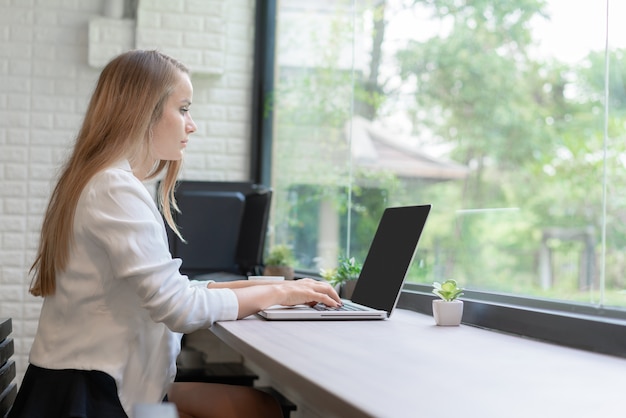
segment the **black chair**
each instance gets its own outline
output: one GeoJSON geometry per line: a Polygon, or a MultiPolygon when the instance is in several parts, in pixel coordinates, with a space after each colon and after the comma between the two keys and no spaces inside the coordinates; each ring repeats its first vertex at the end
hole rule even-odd
{"type": "Polygon", "coordinates": [[[168,229],[168,235],[170,250],[173,256],[182,259],[181,272],[192,278],[214,273],[231,273],[234,278],[244,278],[248,275],[259,275],[261,267],[272,193],[270,188],[249,182],[232,182],[190,181],[186,180],[178,182],[175,194],[181,213],[173,216],[187,242],[183,242],[168,229]]]}
{"type": "Polygon", "coordinates": [[[12,323],[11,318],[0,319],[0,417],[5,418],[12,406],[17,395],[17,385],[14,381],[16,374],[15,362],[10,358],[14,353],[14,348],[13,339],[9,337],[12,331],[12,323]]]}
{"type": "MultiPolygon", "coordinates": [[[[264,246],[272,196],[272,190],[265,186],[248,182],[191,181],[185,180],[178,182],[175,195],[181,213],[175,215],[175,221],[180,228],[186,242],[182,241],[168,229],[168,235],[170,250],[173,256],[182,259],[181,273],[188,275],[191,279],[212,279],[217,281],[243,279],[250,275],[260,275],[262,270],[264,246]]],[[[254,381],[259,377],[243,364],[238,362],[204,363],[197,361],[198,364],[179,364],[176,378],[177,382],[202,382],[254,386],[254,381]]],[[[295,405],[272,388],[258,388],[276,397],[280,403],[285,417],[296,409],[295,405]]],[[[187,347],[185,336],[183,338],[182,350],[190,355],[197,354],[187,347]]]]}

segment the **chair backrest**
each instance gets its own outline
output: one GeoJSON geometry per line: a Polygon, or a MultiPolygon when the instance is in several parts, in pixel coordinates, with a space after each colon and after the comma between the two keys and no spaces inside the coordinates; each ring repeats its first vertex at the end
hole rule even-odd
{"type": "Polygon", "coordinates": [[[11,318],[0,318],[0,417],[6,417],[17,395],[17,386],[14,380],[16,376],[16,371],[15,362],[10,358],[14,353],[14,348],[13,339],[9,337],[12,331],[12,323],[11,318]]]}
{"type": "Polygon", "coordinates": [[[263,253],[272,193],[270,188],[249,182],[178,181],[175,195],[181,213],[174,215],[175,220],[187,242],[183,242],[168,229],[168,237],[172,256],[182,259],[181,272],[191,277],[214,272],[229,272],[243,275],[258,274],[263,261],[263,253]]]}

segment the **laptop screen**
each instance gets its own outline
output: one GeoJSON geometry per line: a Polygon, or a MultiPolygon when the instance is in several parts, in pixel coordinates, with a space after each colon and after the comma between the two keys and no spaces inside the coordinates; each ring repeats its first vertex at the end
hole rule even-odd
{"type": "Polygon", "coordinates": [[[385,210],[371,244],[354,291],[351,300],[356,303],[385,311],[390,314],[396,305],[405,277],[413,259],[418,243],[432,205],[421,205],[419,206],[392,207],[385,210]]]}

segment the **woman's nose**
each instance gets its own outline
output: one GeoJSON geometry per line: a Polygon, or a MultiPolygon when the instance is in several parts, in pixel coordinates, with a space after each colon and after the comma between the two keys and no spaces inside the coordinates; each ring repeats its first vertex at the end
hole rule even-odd
{"type": "Polygon", "coordinates": [[[191,117],[189,117],[189,120],[187,124],[187,131],[188,133],[192,133],[196,131],[197,130],[197,126],[191,117]]]}

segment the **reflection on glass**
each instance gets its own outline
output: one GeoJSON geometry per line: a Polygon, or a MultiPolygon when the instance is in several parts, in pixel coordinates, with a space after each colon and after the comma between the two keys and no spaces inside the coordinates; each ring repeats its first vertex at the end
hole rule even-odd
{"type": "Polygon", "coordinates": [[[299,268],[312,271],[332,267],[341,255],[364,258],[383,209],[387,206],[433,203],[433,210],[407,280],[423,284],[454,278],[466,288],[584,303],[625,306],[626,234],[626,187],[625,95],[624,46],[611,41],[626,41],[626,36],[617,32],[613,16],[624,16],[625,2],[611,2],[607,27],[607,3],[595,0],[580,0],[574,8],[569,0],[539,0],[460,2],[451,0],[315,1],[282,0],[279,4],[277,31],[276,88],[273,94],[274,125],[272,178],[275,195],[271,241],[291,245],[298,257],[299,268]]]}

